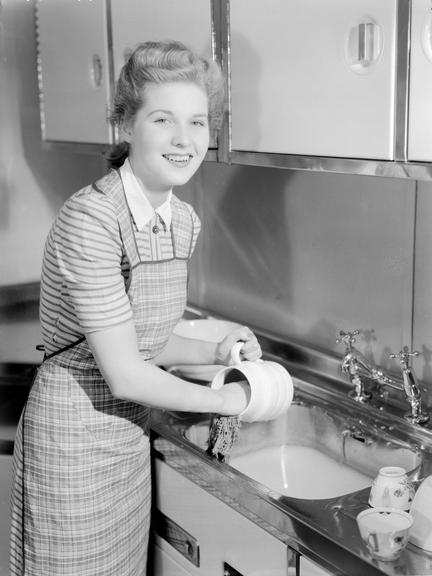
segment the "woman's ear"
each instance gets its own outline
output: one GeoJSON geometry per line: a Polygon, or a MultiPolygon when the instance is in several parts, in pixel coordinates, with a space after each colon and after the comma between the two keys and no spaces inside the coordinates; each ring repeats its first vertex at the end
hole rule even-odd
{"type": "Polygon", "coordinates": [[[130,123],[131,122],[124,122],[119,129],[119,139],[126,142],[130,143],[132,138],[132,127],[130,123]]]}

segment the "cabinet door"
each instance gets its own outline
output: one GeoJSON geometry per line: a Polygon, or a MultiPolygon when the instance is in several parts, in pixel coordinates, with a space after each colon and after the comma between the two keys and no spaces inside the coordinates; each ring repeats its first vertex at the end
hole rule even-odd
{"type": "Polygon", "coordinates": [[[432,5],[430,0],[412,0],[411,41],[410,72],[409,105],[408,152],[408,160],[425,161],[432,161],[432,5]]]}
{"type": "Polygon", "coordinates": [[[103,144],[112,143],[112,130],[107,119],[110,96],[107,31],[106,4],[105,0],[98,0],[78,2],[74,0],[40,0],[37,4],[36,17],[38,48],[38,64],[41,99],[41,116],[43,139],[49,141],[76,142],[103,144]]]}
{"type": "Polygon", "coordinates": [[[191,576],[191,572],[188,571],[183,567],[173,558],[172,553],[168,548],[170,547],[166,543],[159,539],[157,539],[153,549],[153,561],[152,568],[154,576],[191,576]]]}
{"type": "MultiPolygon", "coordinates": [[[[170,556],[190,574],[206,576],[222,576],[224,563],[231,567],[231,573],[238,573],[242,576],[250,576],[258,574],[270,574],[274,576],[286,576],[294,571],[288,568],[288,551],[287,546],[258,526],[156,458],[154,478],[156,494],[156,506],[163,514],[194,539],[195,558],[199,558],[198,566],[188,560],[172,546],[170,556]]],[[[155,572],[153,576],[166,576],[165,572],[155,572]]],[[[165,542],[165,552],[171,547],[165,542]]]]}
{"type": "Polygon", "coordinates": [[[397,0],[326,0],[230,0],[232,132],[232,150],[343,157],[382,159],[393,159],[396,22],[397,0]]]}
{"type": "Polygon", "coordinates": [[[299,561],[299,571],[298,576],[332,576],[332,573],[324,569],[314,562],[303,556],[300,556],[299,561]]]}
{"type": "Polygon", "coordinates": [[[114,74],[116,79],[125,59],[125,52],[133,48],[140,42],[151,40],[177,40],[182,42],[192,49],[205,56],[212,57],[212,32],[211,5],[210,0],[115,0],[111,6],[112,32],[114,63],[114,74]]]}

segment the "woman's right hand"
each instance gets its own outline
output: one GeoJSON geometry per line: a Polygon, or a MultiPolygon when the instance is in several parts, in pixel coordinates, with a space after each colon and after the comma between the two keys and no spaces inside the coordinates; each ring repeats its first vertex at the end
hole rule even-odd
{"type": "Polygon", "coordinates": [[[250,399],[250,385],[245,379],[237,382],[228,383],[222,386],[218,391],[223,399],[223,405],[219,412],[220,415],[225,416],[235,416],[244,411],[248,404],[250,399]]]}

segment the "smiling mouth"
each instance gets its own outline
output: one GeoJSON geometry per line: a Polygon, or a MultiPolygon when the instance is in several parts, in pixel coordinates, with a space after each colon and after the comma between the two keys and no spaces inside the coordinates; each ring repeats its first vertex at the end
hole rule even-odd
{"type": "Polygon", "coordinates": [[[192,155],[186,154],[188,155],[182,155],[168,154],[162,156],[171,164],[177,167],[184,167],[188,166],[192,158],[192,155]]]}

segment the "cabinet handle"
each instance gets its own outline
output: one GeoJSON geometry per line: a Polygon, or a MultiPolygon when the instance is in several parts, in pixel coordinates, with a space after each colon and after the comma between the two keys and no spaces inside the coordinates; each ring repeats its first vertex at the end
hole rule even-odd
{"type": "Polygon", "coordinates": [[[102,86],[103,72],[103,66],[101,57],[97,54],[94,54],[92,58],[90,69],[90,74],[91,82],[94,88],[98,89],[102,86]]]}
{"type": "Polygon", "coordinates": [[[374,57],[374,46],[375,36],[374,31],[375,25],[370,22],[361,22],[358,27],[358,62],[367,65],[373,61],[374,57]]]}
{"type": "Polygon", "coordinates": [[[156,533],[174,548],[185,558],[198,568],[200,565],[200,550],[197,540],[183,528],[159,510],[157,508],[154,513],[154,528],[156,533]]]}
{"type": "Polygon", "coordinates": [[[364,74],[368,72],[369,68],[378,62],[381,55],[383,46],[382,37],[382,31],[380,26],[371,19],[364,19],[357,23],[349,29],[346,41],[346,59],[352,71],[360,74],[364,74]]]}

